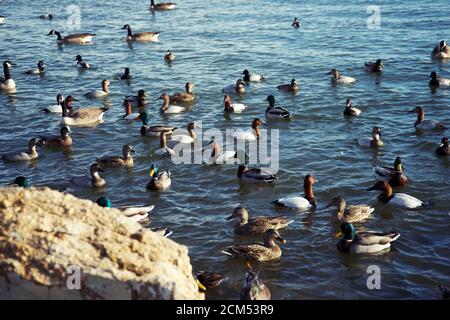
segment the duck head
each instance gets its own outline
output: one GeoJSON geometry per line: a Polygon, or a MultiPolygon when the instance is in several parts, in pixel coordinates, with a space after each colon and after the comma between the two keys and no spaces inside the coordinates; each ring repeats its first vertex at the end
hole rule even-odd
{"type": "Polygon", "coordinates": [[[56,98],[57,102],[58,106],[59,105],[63,102],[64,98],[62,94],[57,94],[56,98]]]}
{"type": "Polygon", "coordinates": [[[266,300],[270,299],[270,293],[268,289],[258,278],[258,274],[254,272],[250,269],[246,274],[246,278],[245,283],[241,290],[240,297],[241,300],[266,300]]]}
{"type": "Polygon", "coordinates": [[[152,164],[150,168],[149,175],[150,177],[155,178],[157,175],[159,171],[159,167],[155,164],[152,164]]]}
{"type": "Polygon", "coordinates": [[[275,241],[278,241],[284,244],[287,242],[286,240],[282,238],[277,230],[273,229],[269,229],[263,234],[264,244],[274,244],[275,241]]]}
{"type": "Polygon", "coordinates": [[[326,208],[334,207],[338,209],[340,213],[344,211],[346,206],[346,202],[344,198],[340,197],[334,197],[329,204],[326,205],[326,208]]]}
{"type": "Polygon", "coordinates": [[[352,101],[349,97],[346,101],[346,106],[347,108],[351,108],[352,106],[352,101]]]}
{"type": "Polygon", "coordinates": [[[252,129],[256,130],[260,128],[261,125],[265,125],[265,123],[258,118],[255,118],[252,122],[252,129]]]}
{"type": "Polygon", "coordinates": [[[126,29],[130,29],[131,28],[129,24],[125,24],[121,29],[123,30],[126,29]]]}
{"type": "Polygon", "coordinates": [[[439,48],[441,52],[444,50],[447,45],[445,41],[443,39],[440,43],[439,48]]]}
{"type": "Polygon", "coordinates": [[[103,197],[98,198],[96,202],[99,206],[103,207],[110,208],[112,207],[112,203],[110,199],[106,197],[103,196],[103,197]]]}
{"type": "Polygon", "coordinates": [[[236,87],[240,90],[241,90],[245,88],[245,84],[243,80],[242,79],[238,79],[236,82],[236,87]]]}
{"type": "Polygon", "coordinates": [[[78,63],[82,62],[82,58],[81,55],[77,55],[75,58],[76,61],[78,61],[78,63]]]}
{"type": "Polygon", "coordinates": [[[135,153],[135,150],[133,149],[131,145],[125,144],[122,149],[123,154],[125,158],[131,155],[131,153],[135,153]]]}
{"type": "Polygon", "coordinates": [[[158,99],[166,101],[170,99],[168,95],[165,93],[161,94],[161,95],[158,99]]]}
{"type": "Polygon", "coordinates": [[[379,127],[374,127],[372,130],[372,135],[374,138],[375,139],[379,139],[381,136],[381,128],[379,127]]]}
{"type": "Polygon", "coordinates": [[[401,159],[398,155],[398,158],[397,156],[394,162],[394,167],[396,171],[402,172],[403,170],[403,164],[401,159]]]}
{"type": "Polygon", "coordinates": [[[297,85],[296,80],[297,79],[292,79],[291,82],[291,87],[293,87],[297,85]]]}
{"type": "Polygon", "coordinates": [[[342,223],[340,227],[340,231],[336,233],[336,237],[340,237],[340,236],[344,235],[344,240],[353,240],[355,237],[355,229],[352,223],[342,223]]]}
{"type": "Polygon", "coordinates": [[[5,60],[3,64],[4,68],[5,68],[9,69],[13,67],[15,64],[8,60],[6,60],[6,62],[5,60]]]}
{"type": "Polygon", "coordinates": [[[18,185],[20,187],[27,188],[29,186],[29,182],[27,178],[23,176],[18,176],[20,177],[16,177],[14,181],[14,184],[18,185]]]}
{"type": "Polygon", "coordinates": [[[377,71],[379,72],[383,70],[383,64],[381,59],[377,59],[375,63],[376,72],[377,71]]]}
{"type": "Polygon", "coordinates": [[[443,137],[441,141],[442,146],[444,147],[448,147],[449,145],[449,141],[448,137],[443,137]]]}
{"type": "Polygon", "coordinates": [[[332,75],[330,76],[334,79],[338,79],[339,77],[339,73],[337,69],[331,69],[331,71],[326,74],[332,75]]]}
{"type": "Polygon", "coordinates": [[[93,176],[99,173],[99,172],[104,173],[104,170],[101,168],[100,167],[97,163],[95,163],[90,166],[90,172],[92,176],[93,176]]]}
{"type": "Polygon", "coordinates": [[[72,133],[70,129],[71,128],[67,126],[63,126],[60,130],[60,134],[62,137],[66,137],[70,135],[72,133]]]}
{"type": "Polygon", "coordinates": [[[42,71],[43,70],[45,69],[45,65],[46,66],[44,61],[39,61],[37,64],[38,69],[42,71]]]}
{"type": "Polygon", "coordinates": [[[437,78],[437,74],[434,70],[433,72],[431,72],[429,77],[433,79],[434,80],[438,79],[437,78]]]}
{"type": "Polygon", "coordinates": [[[270,102],[269,103],[269,105],[272,109],[274,107],[275,103],[275,99],[273,95],[269,95],[266,99],[266,101],[270,102]]]}
{"type": "Polygon", "coordinates": [[[235,219],[239,220],[239,222],[245,223],[248,221],[248,217],[249,215],[247,209],[239,206],[233,211],[232,215],[227,218],[226,219],[226,220],[230,220],[235,219]]]}
{"type": "Polygon", "coordinates": [[[195,85],[193,85],[195,84],[191,82],[187,82],[185,85],[185,89],[187,93],[192,93],[192,91],[195,85]]]}
{"type": "Polygon", "coordinates": [[[147,96],[145,92],[145,90],[141,89],[138,91],[138,98],[143,98],[141,97],[146,98],[147,98],[147,96]]]}

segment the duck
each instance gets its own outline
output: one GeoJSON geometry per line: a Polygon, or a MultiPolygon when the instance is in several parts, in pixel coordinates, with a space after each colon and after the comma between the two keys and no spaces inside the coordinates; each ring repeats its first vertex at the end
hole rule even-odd
{"type": "Polygon", "coordinates": [[[365,62],[364,67],[365,65],[365,71],[371,73],[378,73],[383,71],[383,64],[381,59],[378,59],[374,62],[365,62]]]}
{"type": "Polygon", "coordinates": [[[267,230],[272,229],[276,230],[287,227],[287,226],[294,221],[285,216],[267,217],[269,216],[260,216],[249,219],[249,214],[247,209],[239,206],[233,212],[226,220],[231,220],[233,219],[238,221],[234,226],[234,233],[239,234],[248,235],[261,234],[265,233],[267,230]]]}
{"type": "Polygon", "coordinates": [[[148,123],[148,114],[145,112],[140,112],[138,118],[142,120],[142,125],[140,131],[141,135],[144,136],[151,136],[155,137],[159,136],[162,132],[171,134],[177,127],[168,125],[159,125],[149,126],[148,123]]]}
{"type": "Polygon", "coordinates": [[[42,146],[50,147],[67,147],[72,146],[73,142],[73,141],[70,135],[72,133],[69,126],[62,126],[60,130],[60,135],[58,136],[45,136],[39,137],[40,143],[41,141],[42,146]]]}
{"type": "Polygon", "coordinates": [[[54,16],[53,14],[42,14],[44,15],[40,15],[39,18],[45,20],[51,20],[55,17],[54,16]]]}
{"type": "Polygon", "coordinates": [[[259,82],[265,80],[265,78],[264,76],[252,73],[251,73],[246,69],[245,69],[242,74],[244,75],[243,80],[243,81],[248,82],[259,82]]]}
{"type": "Polygon", "coordinates": [[[106,79],[102,80],[102,90],[95,90],[85,94],[85,97],[91,99],[96,98],[107,97],[105,96],[109,95],[109,89],[110,81],[106,79]]]}
{"type": "Polygon", "coordinates": [[[83,176],[81,177],[73,177],[70,181],[74,184],[81,187],[101,188],[106,185],[106,181],[100,175],[100,173],[104,173],[104,171],[97,163],[93,163],[90,167],[90,177],[83,176]]]}
{"type": "Polygon", "coordinates": [[[238,245],[226,247],[222,252],[222,253],[235,258],[244,258],[248,261],[249,260],[264,261],[270,261],[275,260],[280,258],[282,254],[282,250],[275,242],[275,240],[279,241],[284,244],[287,241],[281,237],[278,231],[272,229],[268,229],[263,235],[263,243],[257,243],[245,245],[238,245]]]}
{"type": "Polygon", "coordinates": [[[339,84],[349,84],[354,83],[358,80],[354,78],[347,76],[341,76],[337,69],[333,69],[327,74],[330,74],[332,83],[339,84]]]}
{"type": "Polygon", "coordinates": [[[275,99],[273,95],[269,95],[266,99],[267,102],[268,100],[269,105],[266,110],[265,113],[266,118],[273,119],[288,119],[292,117],[293,115],[287,109],[280,107],[275,107],[275,99]]]}
{"type": "Polygon", "coordinates": [[[369,191],[374,190],[378,190],[383,192],[377,196],[382,203],[404,208],[409,209],[413,209],[426,206],[426,203],[416,198],[406,194],[402,193],[393,193],[392,188],[387,181],[378,181],[375,185],[367,189],[369,191]]]}
{"type": "MultiPolygon", "coordinates": [[[[144,222],[148,222],[149,213],[153,210],[155,206],[151,205],[147,206],[129,206],[114,208],[121,212],[127,219],[133,222],[141,223],[144,222]]],[[[99,206],[107,208],[112,208],[112,203],[110,199],[106,197],[101,197],[96,200],[96,202],[99,206]]]]}
{"type": "Polygon", "coordinates": [[[159,40],[159,38],[160,32],[144,32],[132,33],[131,28],[129,24],[127,24],[122,27],[122,29],[127,29],[128,34],[127,35],[126,40],[129,41],[154,42],[160,41],[159,40]]]}
{"type": "Polygon", "coordinates": [[[58,36],[57,37],[57,43],[58,45],[67,44],[84,44],[91,43],[92,39],[96,34],[91,33],[73,34],[63,37],[62,38],[61,33],[55,30],[51,30],[48,34],[47,36],[54,35],[58,36]]]}
{"type": "Polygon", "coordinates": [[[130,74],[130,70],[127,66],[124,70],[124,73],[121,73],[117,75],[117,79],[122,80],[130,80],[132,79],[132,75],[130,74]]]}
{"type": "Polygon", "coordinates": [[[194,130],[198,127],[193,123],[189,123],[186,128],[187,128],[187,132],[185,133],[181,131],[174,131],[171,137],[171,140],[185,144],[189,144],[194,142],[196,140],[197,136],[194,130]]]}
{"type": "Polygon", "coordinates": [[[403,165],[402,161],[400,157],[396,157],[393,167],[383,166],[377,166],[373,168],[373,172],[375,177],[377,181],[387,181],[392,187],[404,186],[408,184],[408,178],[404,175],[403,170],[403,165]]]}
{"type": "Polygon", "coordinates": [[[277,88],[278,90],[286,92],[290,92],[294,93],[298,91],[298,86],[296,82],[296,79],[292,79],[290,84],[286,84],[278,85],[277,88]]]}
{"type": "Polygon", "coordinates": [[[304,197],[298,196],[284,197],[276,200],[271,203],[281,207],[293,208],[298,209],[306,209],[315,208],[317,205],[317,201],[314,195],[313,190],[313,184],[317,182],[316,178],[312,175],[309,174],[304,177],[303,190],[304,188],[304,197]]]}
{"type": "Polygon", "coordinates": [[[245,283],[241,290],[240,295],[240,300],[271,300],[271,294],[269,288],[258,278],[258,274],[250,270],[246,274],[245,283]]]}
{"type": "Polygon", "coordinates": [[[340,230],[337,235],[338,237],[342,235],[344,236],[337,244],[337,249],[343,253],[362,254],[369,254],[387,251],[391,247],[391,243],[395,241],[400,237],[400,233],[395,231],[375,233],[376,232],[360,232],[356,233],[353,224],[349,223],[341,223],[340,230]]]}
{"type": "Polygon", "coordinates": [[[124,119],[130,122],[139,118],[139,113],[132,113],[132,105],[130,101],[126,99],[124,99],[123,105],[125,109],[125,114],[121,117],[124,119]]]}
{"type": "Polygon", "coordinates": [[[169,3],[161,3],[155,4],[155,0],[151,0],[150,9],[150,10],[155,11],[172,10],[176,8],[177,4],[178,3],[167,2],[169,3]]]}
{"type": "Polygon", "coordinates": [[[241,131],[241,130],[234,132],[233,137],[237,140],[242,140],[253,141],[259,139],[260,135],[260,127],[261,125],[265,125],[266,124],[259,119],[260,118],[256,118],[252,121],[251,128],[252,126],[252,130],[251,132],[245,131],[241,131]]]}
{"type": "Polygon", "coordinates": [[[41,110],[47,113],[57,113],[61,114],[62,113],[62,109],[61,104],[64,100],[64,96],[62,94],[58,93],[56,97],[57,104],[44,108],[41,110]]]}
{"type": "Polygon", "coordinates": [[[125,100],[130,102],[133,108],[134,107],[138,107],[140,103],[143,108],[147,103],[147,95],[145,91],[146,90],[140,89],[137,94],[136,96],[132,95],[126,96],[124,98],[125,100]]]}
{"type": "Polygon", "coordinates": [[[170,171],[166,170],[161,172],[159,172],[159,168],[156,164],[152,164],[150,170],[149,174],[151,178],[151,179],[146,186],[147,191],[148,190],[153,190],[158,191],[165,190],[170,187],[171,183],[171,175],[170,171]]]}
{"type": "Polygon", "coordinates": [[[72,103],[75,99],[71,96],[69,96],[61,103],[62,111],[62,116],[60,121],[61,125],[72,126],[80,126],[103,122],[103,117],[105,112],[109,110],[108,108],[93,107],[91,108],[79,108],[75,110],[72,109],[72,103]]]}
{"type": "Polygon", "coordinates": [[[429,82],[429,86],[433,87],[450,86],[450,79],[449,79],[438,77],[437,73],[434,71],[430,73],[430,77],[431,79],[429,82]]]}
{"type": "Polygon", "coordinates": [[[231,96],[229,95],[225,95],[224,98],[224,112],[233,113],[240,113],[244,111],[247,107],[245,104],[239,103],[232,103],[231,96]]]}
{"type": "Polygon", "coordinates": [[[160,137],[160,148],[155,151],[155,154],[159,156],[170,156],[175,155],[175,154],[174,150],[168,147],[167,146],[167,137],[166,139],[167,133],[163,132],[161,132],[160,137]]]}
{"type": "Polygon", "coordinates": [[[223,92],[225,93],[236,94],[241,94],[245,92],[245,83],[241,80],[243,79],[238,79],[235,85],[230,85],[223,88],[223,92]]]}
{"type": "Polygon", "coordinates": [[[37,68],[35,69],[29,70],[24,73],[26,74],[37,74],[41,75],[45,74],[45,65],[44,61],[39,61],[37,64],[37,68]]]}
{"type": "Polygon", "coordinates": [[[12,68],[13,64],[12,62],[8,61],[3,61],[4,78],[0,78],[0,90],[12,90],[16,88],[16,86],[15,82],[12,78],[10,70],[12,68]]]}
{"type": "Polygon", "coordinates": [[[299,19],[296,17],[295,16],[293,23],[292,21],[292,26],[295,28],[299,28],[301,27],[301,23],[299,19]]]}
{"type": "Polygon", "coordinates": [[[352,106],[352,101],[349,97],[346,101],[346,107],[344,111],[343,112],[344,116],[358,116],[360,115],[362,111],[359,109],[352,106]]]}
{"type": "Polygon", "coordinates": [[[450,299],[450,287],[445,285],[440,284],[439,286],[438,284],[438,287],[442,295],[442,298],[445,299],[450,299]]]}
{"type": "Polygon", "coordinates": [[[441,145],[438,147],[437,147],[435,151],[437,155],[443,156],[450,155],[450,150],[449,141],[448,137],[443,137],[441,141],[441,145]]]}
{"type": "Polygon", "coordinates": [[[246,163],[244,164],[240,164],[237,171],[237,176],[239,180],[244,182],[261,183],[272,183],[277,179],[278,179],[275,175],[270,172],[263,169],[257,168],[251,168],[249,169],[246,163]]]}
{"type": "Polygon", "coordinates": [[[0,160],[1,159],[8,162],[29,161],[30,160],[37,159],[38,158],[38,154],[36,148],[38,146],[42,146],[40,140],[36,138],[33,138],[29,140],[28,145],[28,150],[25,152],[15,153],[11,153],[0,156],[0,160]]]}
{"type": "Polygon", "coordinates": [[[382,142],[380,138],[381,136],[381,128],[379,127],[374,127],[372,130],[372,136],[371,138],[365,137],[360,137],[358,140],[358,145],[366,147],[376,148],[380,147],[384,145],[383,140],[382,142]]]}
{"type": "Polygon", "coordinates": [[[170,228],[160,227],[162,228],[149,228],[149,230],[166,238],[170,236],[173,232],[170,228]]]}
{"type": "Polygon", "coordinates": [[[237,155],[236,151],[232,150],[227,150],[224,152],[222,152],[222,148],[219,143],[214,140],[211,140],[208,144],[208,145],[203,151],[203,155],[204,163],[208,164],[208,165],[229,163],[229,160],[233,160],[233,164],[237,155]]]}
{"type": "Polygon", "coordinates": [[[6,16],[4,16],[0,15],[0,24],[4,24],[6,20],[6,16]]]}
{"type": "Polygon", "coordinates": [[[75,58],[76,62],[77,61],[76,65],[78,68],[87,69],[91,68],[90,64],[89,64],[85,61],[82,59],[81,55],[77,55],[75,58]]]}
{"type": "Polygon", "coordinates": [[[194,101],[195,99],[195,93],[193,93],[193,89],[195,85],[191,82],[187,82],[185,85],[185,92],[180,92],[176,93],[171,96],[170,97],[170,102],[175,103],[179,103],[177,102],[184,103],[189,103],[194,101]]]}
{"type": "Polygon", "coordinates": [[[186,108],[184,107],[174,105],[170,105],[170,97],[166,94],[164,93],[158,98],[164,101],[163,102],[160,109],[161,113],[168,114],[173,114],[180,113],[186,111],[186,108]]]}
{"type": "Polygon", "coordinates": [[[167,50],[166,55],[165,53],[164,59],[166,62],[170,62],[174,61],[176,57],[175,56],[170,50],[167,50]]]}
{"type": "Polygon", "coordinates": [[[204,287],[204,290],[208,289],[212,289],[218,287],[227,277],[224,276],[214,272],[204,271],[199,271],[195,273],[195,277],[200,284],[204,287]]]}
{"type": "Polygon", "coordinates": [[[336,216],[337,220],[342,222],[353,223],[360,222],[365,220],[369,218],[374,210],[374,208],[366,205],[351,205],[347,206],[345,199],[341,197],[334,197],[330,203],[325,208],[333,207],[337,207],[336,216]]]}
{"type": "Polygon", "coordinates": [[[132,155],[135,151],[130,144],[125,144],[122,149],[122,156],[104,156],[96,159],[96,163],[102,168],[113,167],[131,167],[134,165],[134,161],[132,155]]]}
{"type": "Polygon", "coordinates": [[[17,176],[14,181],[14,185],[17,185],[18,187],[27,188],[29,187],[29,179],[24,176],[17,176]]]}
{"type": "Polygon", "coordinates": [[[429,130],[437,129],[438,130],[443,130],[447,128],[441,123],[435,120],[424,120],[425,116],[424,108],[420,107],[416,107],[410,111],[408,112],[413,113],[417,113],[417,119],[414,125],[416,129],[429,130]]]}
{"type": "Polygon", "coordinates": [[[432,54],[432,58],[443,59],[450,58],[450,49],[447,44],[443,39],[439,44],[436,45],[432,51],[431,56],[432,54]]]}

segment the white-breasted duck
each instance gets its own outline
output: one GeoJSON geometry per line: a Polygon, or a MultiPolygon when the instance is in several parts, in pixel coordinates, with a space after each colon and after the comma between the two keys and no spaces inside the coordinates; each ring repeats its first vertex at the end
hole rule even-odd
{"type": "Polygon", "coordinates": [[[298,91],[298,89],[299,89],[295,79],[292,79],[290,84],[285,84],[279,85],[278,84],[277,89],[284,92],[290,92],[294,93],[298,91]]]}
{"type": "Polygon", "coordinates": [[[101,84],[102,86],[102,90],[96,90],[89,92],[85,94],[85,97],[91,99],[96,98],[100,98],[108,96],[110,92],[109,91],[110,80],[104,79],[101,84]]]}
{"type": "Polygon", "coordinates": [[[443,137],[441,141],[441,144],[437,147],[435,151],[437,155],[444,156],[450,155],[450,150],[449,141],[448,137],[443,137]]]}
{"type": "Polygon", "coordinates": [[[450,79],[449,79],[438,77],[437,73],[434,71],[430,73],[430,77],[431,79],[429,82],[429,86],[433,87],[450,86],[450,79]]]}
{"type": "Polygon", "coordinates": [[[131,167],[134,165],[134,161],[132,155],[135,151],[130,144],[125,144],[122,149],[122,156],[104,156],[96,159],[96,163],[102,168],[115,167],[131,167]]]}
{"type": "Polygon", "coordinates": [[[160,135],[160,148],[158,148],[155,152],[156,155],[161,156],[171,156],[175,154],[174,150],[168,147],[167,144],[167,133],[163,132],[160,135]]]}
{"type": "Polygon", "coordinates": [[[170,50],[167,50],[166,55],[165,53],[164,59],[166,62],[170,62],[174,61],[176,57],[175,56],[170,50]]]}
{"type": "Polygon", "coordinates": [[[413,113],[417,113],[417,119],[415,123],[414,122],[414,126],[416,129],[429,130],[434,130],[432,129],[442,130],[446,129],[445,125],[438,121],[434,120],[425,120],[425,113],[423,108],[421,107],[416,107],[410,111],[408,112],[413,113]]]}
{"type": "Polygon", "coordinates": [[[314,195],[313,190],[313,184],[317,182],[316,178],[312,175],[309,174],[304,177],[304,181],[303,185],[304,195],[303,197],[299,196],[295,196],[285,197],[278,199],[272,202],[272,204],[283,207],[299,209],[304,209],[315,208],[317,205],[317,201],[314,195]]]}
{"type": "Polygon", "coordinates": [[[326,74],[331,74],[331,79],[332,83],[339,84],[349,84],[354,83],[358,80],[354,78],[347,76],[342,76],[337,69],[332,69],[331,71],[326,74]]]}
{"type": "Polygon", "coordinates": [[[153,42],[155,42],[159,41],[159,38],[160,32],[144,32],[132,33],[131,27],[128,23],[121,28],[127,30],[127,35],[126,40],[129,41],[153,42]]]}
{"type": "Polygon", "coordinates": [[[377,166],[373,168],[373,172],[376,180],[381,181],[387,181],[392,187],[404,186],[408,184],[408,178],[404,175],[403,170],[403,163],[400,157],[396,157],[393,167],[385,166],[377,166]]]}
{"type": "Polygon", "coordinates": [[[156,164],[152,164],[150,170],[149,175],[151,179],[146,186],[147,191],[148,190],[152,190],[157,191],[165,190],[170,187],[171,183],[171,175],[170,171],[166,170],[161,172],[159,172],[159,168],[156,164]]]}
{"type": "Polygon", "coordinates": [[[293,23],[292,21],[292,26],[295,28],[299,28],[301,27],[301,23],[299,19],[296,17],[295,16],[293,23]]]}
{"type": "Polygon", "coordinates": [[[371,73],[378,73],[383,71],[383,67],[384,67],[383,63],[381,59],[378,59],[374,62],[366,62],[364,66],[365,71],[371,73]]]}
{"type": "Polygon", "coordinates": [[[255,118],[252,122],[251,126],[252,130],[251,131],[247,131],[237,130],[233,133],[233,137],[238,140],[246,140],[251,141],[259,139],[260,135],[260,127],[261,125],[265,125],[265,123],[258,118],[255,118]]]}
{"type": "Polygon", "coordinates": [[[179,103],[177,102],[184,103],[189,103],[194,101],[195,99],[195,94],[192,89],[196,86],[191,82],[187,82],[185,85],[185,92],[177,92],[170,96],[170,102],[175,103],[179,103]]]}
{"type": "Polygon", "coordinates": [[[177,5],[177,3],[168,2],[164,3],[155,3],[155,1],[153,0],[151,0],[150,6],[150,10],[154,11],[158,11],[171,10],[175,9],[177,5]]]}
{"type": "Polygon", "coordinates": [[[231,96],[229,95],[225,95],[224,98],[224,112],[235,113],[239,113],[243,112],[246,108],[247,107],[245,104],[239,103],[232,103],[231,96]]]}
{"type": "Polygon", "coordinates": [[[77,55],[75,58],[76,62],[77,61],[76,65],[78,68],[87,69],[91,68],[90,64],[89,64],[85,61],[82,59],[81,55],[77,55]]]}
{"type": "Polygon", "coordinates": [[[334,197],[330,203],[325,208],[334,207],[336,208],[335,216],[336,220],[343,222],[350,223],[360,222],[365,220],[369,218],[374,210],[375,209],[371,207],[366,205],[347,205],[345,199],[341,197],[334,197]]]}
{"type": "Polygon", "coordinates": [[[431,54],[432,58],[443,59],[445,59],[450,58],[450,49],[446,42],[443,40],[435,46],[431,54]]]}
{"type": "Polygon", "coordinates": [[[427,206],[424,202],[416,198],[406,194],[402,193],[393,193],[392,187],[390,186],[388,182],[384,181],[378,181],[375,185],[367,189],[368,191],[373,190],[378,190],[383,192],[377,196],[382,203],[404,208],[411,209],[427,206]]]}
{"type": "Polygon", "coordinates": [[[101,188],[105,186],[106,185],[106,181],[100,175],[100,173],[104,173],[104,170],[96,163],[95,163],[90,166],[90,176],[88,177],[84,176],[80,177],[75,177],[71,178],[70,182],[78,186],[82,187],[101,188]]]}
{"type": "Polygon", "coordinates": [[[189,123],[186,128],[188,130],[182,130],[178,129],[173,131],[171,138],[172,141],[180,142],[181,143],[188,144],[192,143],[196,140],[197,136],[195,132],[196,127],[194,123],[189,123]]]}
{"type": "Polygon", "coordinates": [[[125,113],[122,118],[129,122],[131,122],[135,120],[140,120],[139,117],[139,113],[132,113],[132,106],[130,101],[126,99],[125,98],[123,104],[125,111],[125,113]]]}
{"type": "MultiPolygon", "coordinates": [[[[127,206],[114,208],[121,212],[127,219],[134,222],[143,223],[143,222],[148,223],[149,219],[148,218],[150,212],[154,209],[155,205],[144,205],[140,206],[127,206]]],[[[99,206],[107,208],[112,208],[112,203],[110,199],[106,197],[99,197],[96,202],[99,206]]]]}
{"type": "Polygon", "coordinates": [[[223,92],[225,93],[236,94],[240,94],[245,93],[245,84],[242,79],[238,79],[235,85],[230,85],[223,88],[223,92]]]}
{"type": "Polygon", "coordinates": [[[218,164],[233,163],[236,161],[237,155],[236,151],[232,150],[227,150],[223,152],[222,148],[218,142],[212,139],[208,144],[203,150],[203,160],[205,164],[209,165],[218,164]]]}
{"type": "Polygon", "coordinates": [[[0,158],[1,159],[8,162],[27,161],[39,158],[36,149],[37,146],[41,146],[41,141],[37,138],[33,138],[29,140],[28,145],[28,149],[26,152],[12,153],[1,155],[0,158]]]}
{"type": "Polygon", "coordinates": [[[379,127],[374,127],[372,130],[372,136],[371,138],[367,137],[360,137],[358,140],[358,145],[366,147],[377,148],[383,146],[384,144],[380,137],[381,137],[381,128],[379,127]]]}
{"type": "Polygon", "coordinates": [[[58,45],[67,44],[84,44],[91,43],[92,39],[96,34],[91,33],[73,34],[63,37],[62,37],[61,33],[55,30],[51,30],[48,34],[48,36],[52,35],[56,35],[57,37],[57,41],[58,45]]]}
{"type": "Polygon", "coordinates": [[[42,109],[42,111],[49,113],[57,113],[61,114],[62,113],[62,109],[61,104],[64,100],[64,99],[63,95],[58,93],[56,97],[57,104],[47,107],[42,109]]]}
{"type": "Polygon", "coordinates": [[[88,125],[103,122],[103,116],[106,111],[110,109],[106,108],[95,107],[89,108],[79,108],[75,110],[72,108],[72,104],[75,100],[72,96],[68,96],[61,104],[62,108],[62,116],[60,121],[61,125],[77,126],[78,125],[88,125]]]}
{"type": "Polygon", "coordinates": [[[174,105],[170,105],[170,96],[164,93],[157,99],[163,100],[162,104],[160,108],[160,111],[165,114],[175,114],[180,113],[186,111],[186,108],[184,107],[174,105]]]}
{"type": "Polygon", "coordinates": [[[45,74],[45,68],[46,66],[44,61],[39,61],[37,64],[37,68],[26,71],[25,74],[32,74],[41,75],[45,74]]]}
{"type": "Polygon", "coordinates": [[[359,109],[352,106],[352,101],[349,97],[346,101],[346,107],[344,111],[343,112],[344,116],[358,116],[360,115],[362,111],[359,109]]]}
{"type": "Polygon", "coordinates": [[[269,105],[266,110],[265,113],[266,118],[273,119],[288,119],[292,117],[293,115],[286,109],[282,107],[275,107],[275,99],[273,95],[269,95],[266,99],[267,102],[268,100],[269,105]]]}
{"type": "Polygon", "coordinates": [[[243,80],[243,81],[248,82],[259,82],[265,80],[265,77],[261,75],[253,73],[251,73],[246,69],[245,69],[242,74],[244,75],[243,80]]]}
{"type": "Polygon", "coordinates": [[[141,112],[138,118],[142,120],[142,125],[140,131],[141,136],[146,136],[159,137],[162,132],[171,134],[176,128],[175,126],[167,125],[157,125],[149,126],[148,114],[145,112],[141,112]]]}
{"type": "Polygon", "coordinates": [[[70,127],[66,126],[62,126],[60,130],[60,135],[58,136],[40,136],[39,139],[42,145],[48,147],[65,147],[72,146],[73,142],[72,138],[71,137],[71,132],[70,127]]]}
{"type": "Polygon", "coordinates": [[[12,62],[8,61],[4,61],[3,64],[4,78],[0,78],[0,90],[12,90],[16,88],[16,86],[15,82],[12,78],[10,69],[11,69],[14,64],[12,62]]]}

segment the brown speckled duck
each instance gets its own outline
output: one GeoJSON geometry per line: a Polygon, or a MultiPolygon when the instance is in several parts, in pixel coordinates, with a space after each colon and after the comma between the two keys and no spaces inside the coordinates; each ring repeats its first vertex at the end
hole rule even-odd
{"type": "Polygon", "coordinates": [[[60,135],[58,136],[43,136],[38,138],[41,142],[43,146],[52,147],[65,147],[70,146],[74,143],[70,135],[71,131],[69,127],[67,126],[63,126],[60,130],[60,135]]]}
{"type": "Polygon", "coordinates": [[[118,167],[122,166],[125,167],[129,167],[133,166],[134,162],[131,154],[135,152],[131,146],[127,144],[123,146],[122,150],[123,156],[106,156],[99,158],[96,159],[96,161],[102,168],[111,167],[118,167]]]}
{"type": "Polygon", "coordinates": [[[193,93],[193,89],[195,85],[191,82],[187,82],[185,85],[185,92],[180,92],[176,93],[171,96],[170,97],[170,102],[175,103],[179,102],[184,103],[182,102],[186,103],[193,102],[195,99],[195,93],[193,93]]]}
{"type": "Polygon", "coordinates": [[[345,199],[341,197],[335,197],[325,208],[333,207],[337,208],[336,214],[337,220],[342,222],[351,223],[360,222],[365,220],[370,217],[371,213],[375,210],[372,207],[364,205],[353,205],[347,206],[345,199]]]}

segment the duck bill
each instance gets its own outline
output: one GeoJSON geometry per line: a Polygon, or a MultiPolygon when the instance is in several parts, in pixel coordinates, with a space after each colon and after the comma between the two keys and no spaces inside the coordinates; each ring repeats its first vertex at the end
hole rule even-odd
{"type": "Polygon", "coordinates": [[[134,154],[135,152],[135,150],[131,149],[130,152],[134,154]]]}
{"type": "Polygon", "coordinates": [[[339,231],[335,233],[335,238],[339,238],[343,236],[343,233],[340,231],[339,231]]]}
{"type": "Polygon", "coordinates": [[[199,288],[200,289],[204,291],[205,291],[207,290],[205,286],[197,279],[196,278],[196,282],[199,288]]]}
{"type": "Polygon", "coordinates": [[[415,109],[413,109],[407,112],[411,113],[414,113],[415,111],[415,109]]]}
{"type": "Polygon", "coordinates": [[[151,169],[149,173],[149,176],[152,177],[153,177],[154,173],[154,169],[151,169]]]}
{"type": "Polygon", "coordinates": [[[288,242],[283,238],[279,236],[278,235],[277,240],[284,244],[288,242]]]}
{"type": "Polygon", "coordinates": [[[234,218],[234,217],[233,213],[232,215],[226,218],[226,220],[230,220],[234,218]]]}

